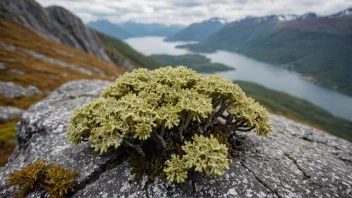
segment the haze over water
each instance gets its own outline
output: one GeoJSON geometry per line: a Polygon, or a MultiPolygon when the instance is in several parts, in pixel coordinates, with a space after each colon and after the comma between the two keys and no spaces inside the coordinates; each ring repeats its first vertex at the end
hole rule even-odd
{"type": "MultiPolygon", "coordinates": [[[[271,89],[287,93],[294,96],[305,99],[316,105],[321,107],[336,116],[352,121],[352,97],[347,96],[337,92],[317,85],[305,80],[299,75],[277,66],[261,62],[233,52],[218,50],[217,52],[209,54],[200,53],[215,62],[221,63],[235,68],[235,70],[224,72],[218,72],[217,74],[232,80],[243,80],[257,83],[271,89]]],[[[176,46],[188,43],[196,43],[194,42],[165,42],[163,37],[138,37],[136,38],[130,38],[125,41],[136,50],[146,55],[158,54],[179,55],[193,53],[185,49],[177,49],[176,46]]]]}

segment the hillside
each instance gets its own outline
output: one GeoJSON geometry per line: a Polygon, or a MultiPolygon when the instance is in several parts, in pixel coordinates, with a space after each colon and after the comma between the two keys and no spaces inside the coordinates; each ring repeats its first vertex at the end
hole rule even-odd
{"type": "Polygon", "coordinates": [[[99,20],[94,22],[90,22],[86,25],[98,31],[110,36],[120,39],[124,39],[135,36],[133,34],[127,31],[112,23],[106,20],[99,20]]]}
{"type": "Polygon", "coordinates": [[[56,6],[54,6],[43,8],[40,4],[33,0],[0,0],[0,18],[4,18],[15,23],[20,24],[29,29],[45,37],[61,43],[86,52],[110,63],[110,60],[95,38],[95,35],[83,23],[80,19],[64,8],[56,6]]]}
{"type": "Polygon", "coordinates": [[[235,70],[232,68],[220,63],[211,63],[210,59],[209,59],[204,56],[196,54],[190,54],[175,56],[161,54],[159,55],[151,55],[152,58],[157,60],[165,64],[165,65],[169,65],[174,67],[180,65],[184,65],[198,72],[203,73],[212,73],[222,71],[235,70]]]}
{"type": "Polygon", "coordinates": [[[199,41],[204,39],[210,35],[218,31],[224,27],[225,23],[224,19],[218,18],[214,18],[207,20],[200,23],[194,23],[181,30],[181,31],[165,39],[167,41],[199,41]]]}
{"type": "MultiPolygon", "coordinates": [[[[5,87],[1,86],[0,106],[9,106],[16,107],[20,109],[26,109],[32,104],[43,98],[54,89],[66,82],[77,79],[100,79],[113,80],[126,71],[125,69],[105,62],[98,58],[81,51],[77,50],[43,37],[22,26],[0,18],[0,63],[2,67],[0,70],[0,83],[11,82],[17,86],[24,87],[33,86],[38,89],[41,94],[27,96],[23,95],[11,98],[4,93],[17,91],[12,89],[4,92],[5,87]]],[[[17,119],[4,123],[0,123],[0,150],[1,156],[0,161],[0,165],[6,162],[8,156],[11,154],[14,147],[14,130],[17,119]]]]}
{"type": "Polygon", "coordinates": [[[279,16],[257,17],[250,17],[243,20],[230,23],[218,32],[212,35],[197,45],[188,46],[189,49],[200,50],[206,48],[208,52],[212,49],[222,49],[237,52],[256,59],[284,67],[300,73],[305,76],[309,77],[314,82],[328,87],[352,96],[352,82],[349,77],[352,76],[352,56],[349,55],[352,50],[352,15],[345,15],[321,17],[312,14],[308,14],[289,20],[280,20],[279,16]]]}
{"type": "Polygon", "coordinates": [[[246,94],[253,98],[272,112],[276,114],[282,115],[289,118],[315,127],[323,130],[352,142],[352,122],[336,117],[331,114],[325,110],[303,99],[298,98],[287,94],[269,89],[257,84],[245,81],[235,81],[233,82],[240,85],[240,86],[246,94]]]}
{"type": "Polygon", "coordinates": [[[124,62],[126,59],[130,63],[131,63],[133,67],[141,67],[150,69],[154,69],[159,68],[165,66],[164,64],[150,57],[144,55],[136,51],[127,44],[119,40],[103,34],[99,33],[97,33],[97,37],[98,39],[102,44],[106,50],[109,56],[116,63],[124,62]]]}
{"type": "Polygon", "coordinates": [[[173,35],[180,31],[183,27],[184,26],[178,25],[167,25],[155,23],[149,23],[151,24],[145,23],[129,22],[126,22],[122,23],[118,23],[117,25],[123,29],[134,34],[136,37],[151,36],[161,36],[165,37],[173,35]]]}

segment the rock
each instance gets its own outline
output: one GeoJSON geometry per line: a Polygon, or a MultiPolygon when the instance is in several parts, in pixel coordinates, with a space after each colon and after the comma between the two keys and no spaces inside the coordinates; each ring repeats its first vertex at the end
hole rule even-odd
{"type": "Polygon", "coordinates": [[[110,63],[111,62],[106,52],[102,48],[101,44],[95,39],[95,33],[85,26],[81,20],[70,12],[63,8],[55,6],[53,7],[43,8],[40,4],[33,0],[0,0],[0,17],[16,23],[22,24],[26,27],[36,32],[41,35],[56,41],[67,45],[79,50],[81,50],[98,57],[110,63]]]}
{"type": "Polygon", "coordinates": [[[0,96],[8,98],[13,98],[26,97],[36,95],[42,95],[42,93],[37,87],[33,86],[29,86],[28,88],[24,88],[11,82],[0,82],[0,96]]]}
{"type": "Polygon", "coordinates": [[[30,85],[32,86],[28,86],[27,89],[28,96],[37,95],[42,95],[42,93],[37,87],[30,85]]]}
{"type": "Polygon", "coordinates": [[[13,69],[9,71],[17,75],[21,76],[25,74],[25,72],[23,71],[18,70],[14,69],[13,69]]]}
{"type": "Polygon", "coordinates": [[[7,106],[0,106],[0,123],[3,123],[11,120],[20,116],[21,114],[22,116],[23,110],[21,109],[19,109],[15,107],[7,106]]]}
{"type": "Polygon", "coordinates": [[[4,63],[0,62],[0,71],[6,70],[7,69],[4,63]]]}
{"type": "Polygon", "coordinates": [[[15,107],[7,106],[0,106],[0,123],[3,123],[18,117],[21,116],[24,110],[15,107]]]}
{"type": "Polygon", "coordinates": [[[240,133],[233,145],[235,150],[233,161],[223,177],[208,177],[200,175],[191,175],[190,180],[182,184],[173,184],[158,179],[145,187],[146,177],[140,185],[134,182],[129,166],[123,163],[107,171],[108,165],[118,157],[119,152],[113,151],[103,155],[93,151],[89,143],[74,145],[69,143],[65,132],[73,109],[82,105],[86,102],[98,97],[100,93],[111,82],[96,80],[90,81],[83,80],[66,83],[53,92],[45,99],[32,106],[23,115],[21,121],[16,128],[18,144],[8,164],[0,170],[0,197],[12,197],[16,189],[5,184],[6,179],[10,173],[40,159],[61,164],[65,167],[80,171],[78,178],[77,192],[71,197],[148,197],[167,197],[352,197],[352,144],[339,138],[277,115],[271,115],[274,131],[267,137],[259,137],[254,133],[240,133]]]}
{"type": "Polygon", "coordinates": [[[11,82],[0,82],[0,96],[8,98],[16,98],[23,97],[27,95],[26,89],[11,82]]]}

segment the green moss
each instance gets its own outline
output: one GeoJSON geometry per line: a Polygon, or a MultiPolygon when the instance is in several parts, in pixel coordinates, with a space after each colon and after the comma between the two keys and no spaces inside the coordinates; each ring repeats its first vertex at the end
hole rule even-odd
{"type": "Polygon", "coordinates": [[[33,192],[46,192],[53,198],[59,198],[63,197],[68,193],[74,191],[75,181],[75,176],[79,173],[73,171],[69,169],[65,169],[59,165],[50,164],[46,164],[44,160],[40,160],[36,162],[25,167],[21,170],[11,173],[6,182],[9,186],[20,186],[20,190],[16,193],[16,197],[24,197],[33,192]]]}

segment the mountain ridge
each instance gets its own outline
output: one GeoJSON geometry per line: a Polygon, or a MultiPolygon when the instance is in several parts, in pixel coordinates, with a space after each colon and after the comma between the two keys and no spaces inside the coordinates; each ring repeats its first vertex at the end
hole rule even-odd
{"type": "Polygon", "coordinates": [[[135,36],[134,35],[134,34],[123,29],[107,20],[100,20],[96,21],[87,23],[87,27],[88,26],[98,31],[113,37],[120,39],[124,39],[135,36]]]}
{"type": "Polygon", "coordinates": [[[51,6],[47,8],[43,8],[40,4],[33,0],[18,0],[14,1],[10,0],[2,0],[0,3],[1,10],[0,11],[0,17],[1,17],[16,23],[21,24],[30,29],[45,37],[86,52],[90,54],[98,57],[107,62],[112,63],[111,61],[100,45],[95,39],[95,35],[86,27],[80,19],[64,8],[56,6],[51,6]],[[61,16],[65,14],[65,18],[61,16]],[[67,27],[70,27],[69,32],[67,27]],[[68,18],[70,20],[64,20],[68,18]]]}
{"type": "Polygon", "coordinates": [[[222,18],[214,17],[208,20],[205,20],[199,23],[194,23],[186,27],[174,35],[170,36],[165,39],[167,41],[199,41],[218,31],[224,27],[226,23],[226,20],[222,18]]]}

